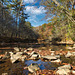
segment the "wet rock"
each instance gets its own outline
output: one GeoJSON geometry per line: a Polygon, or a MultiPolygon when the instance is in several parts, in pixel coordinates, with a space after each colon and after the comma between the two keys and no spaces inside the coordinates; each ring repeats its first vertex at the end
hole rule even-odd
{"type": "Polygon", "coordinates": [[[56,74],[63,75],[69,75],[70,71],[69,69],[60,69],[56,71],[56,74]]]}
{"type": "Polygon", "coordinates": [[[14,50],[18,52],[19,50],[19,48],[18,47],[14,47],[14,50]]]}
{"type": "Polygon", "coordinates": [[[32,64],[28,66],[28,70],[33,73],[34,72],[40,69],[37,63],[32,63],[32,64]]]}

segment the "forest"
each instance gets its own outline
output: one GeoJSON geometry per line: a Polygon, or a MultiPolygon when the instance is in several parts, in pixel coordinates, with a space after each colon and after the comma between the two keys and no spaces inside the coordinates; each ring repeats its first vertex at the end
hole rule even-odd
{"type": "Polygon", "coordinates": [[[39,26],[39,30],[37,27],[37,31],[39,31],[39,33],[40,33],[42,37],[47,39],[49,37],[61,39],[61,40],[66,41],[72,40],[75,41],[75,1],[73,0],[65,0],[67,1],[63,0],[42,0],[41,3],[41,5],[45,6],[46,11],[47,10],[46,14],[45,19],[50,18],[49,20],[47,21],[50,23],[46,24],[46,23],[41,26],[39,26]],[[51,18],[49,17],[53,17],[51,18]]]}
{"type": "Polygon", "coordinates": [[[75,0],[0,0],[0,75],[75,75],[75,0]]]}
{"type": "Polygon", "coordinates": [[[41,26],[36,27],[32,27],[30,22],[24,21],[29,17],[27,13],[24,12],[25,9],[26,11],[25,6],[25,4],[24,6],[21,0],[13,0],[15,1],[9,0],[1,0],[0,5],[0,36],[3,37],[16,38],[29,39],[33,38],[34,39],[41,38],[46,39],[50,38],[55,39],[60,39],[64,41],[72,40],[75,41],[75,4],[74,0],[69,1],[71,0],[62,1],[64,0],[57,1],[55,0],[52,1],[52,0],[51,1],[47,0],[42,0],[40,4],[44,6],[45,6],[46,11],[47,9],[45,19],[50,18],[49,20],[47,21],[50,23],[46,24],[46,23],[41,26]],[[49,17],[53,17],[51,18],[49,17]],[[37,32],[38,30],[38,34],[37,32]]]}
{"type": "Polygon", "coordinates": [[[10,0],[6,1],[7,0],[2,0],[0,3],[0,41],[3,42],[1,41],[11,42],[11,40],[14,41],[18,41],[22,39],[33,39],[33,40],[37,39],[39,35],[35,32],[33,31],[33,27],[32,27],[30,22],[26,21],[25,20],[29,17],[28,14],[25,14],[24,9],[25,9],[25,5],[21,5],[21,1],[18,1],[16,0],[12,2],[13,4],[9,3],[11,2],[10,0]]]}

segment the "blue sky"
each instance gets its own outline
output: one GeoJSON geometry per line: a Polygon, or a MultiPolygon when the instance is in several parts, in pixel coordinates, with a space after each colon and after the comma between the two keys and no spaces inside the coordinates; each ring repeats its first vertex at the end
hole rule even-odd
{"type": "Polygon", "coordinates": [[[46,11],[44,7],[40,5],[39,4],[40,0],[37,2],[35,1],[37,0],[23,0],[24,2],[22,3],[26,4],[26,8],[25,12],[29,14],[27,15],[31,16],[27,19],[25,20],[28,21],[32,24],[31,25],[35,27],[41,25],[45,23],[47,23],[46,19],[42,19],[45,17],[45,13],[46,11]]]}

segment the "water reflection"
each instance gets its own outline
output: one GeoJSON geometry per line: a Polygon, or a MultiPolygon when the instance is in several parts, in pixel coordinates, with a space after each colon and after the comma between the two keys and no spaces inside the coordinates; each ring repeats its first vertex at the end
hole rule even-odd
{"type": "MultiPolygon", "coordinates": [[[[55,70],[57,68],[53,67],[52,66],[51,62],[48,61],[48,62],[41,61],[40,58],[38,61],[28,60],[25,61],[25,65],[29,66],[30,65],[33,63],[37,63],[38,64],[40,69],[43,70],[45,69],[50,70],[55,70]]],[[[27,74],[28,72],[28,70],[24,70],[24,73],[27,74]]]]}

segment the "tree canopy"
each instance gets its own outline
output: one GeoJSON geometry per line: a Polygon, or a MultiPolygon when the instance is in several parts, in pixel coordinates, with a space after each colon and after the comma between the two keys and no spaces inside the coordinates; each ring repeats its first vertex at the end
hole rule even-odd
{"type": "Polygon", "coordinates": [[[54,32],[56,36],[58,36],[63,37],[61,36],[66,37],[64,36],[69,37],[70,37],[74,39],[75,35],[75,0],[41,0],[41,5],[43,5],[47,11],[46,14],[46,18],[50,18],[50,20],[49,20],[53,25],[55,29],[54,28],[53,34],[54,32]]]}

